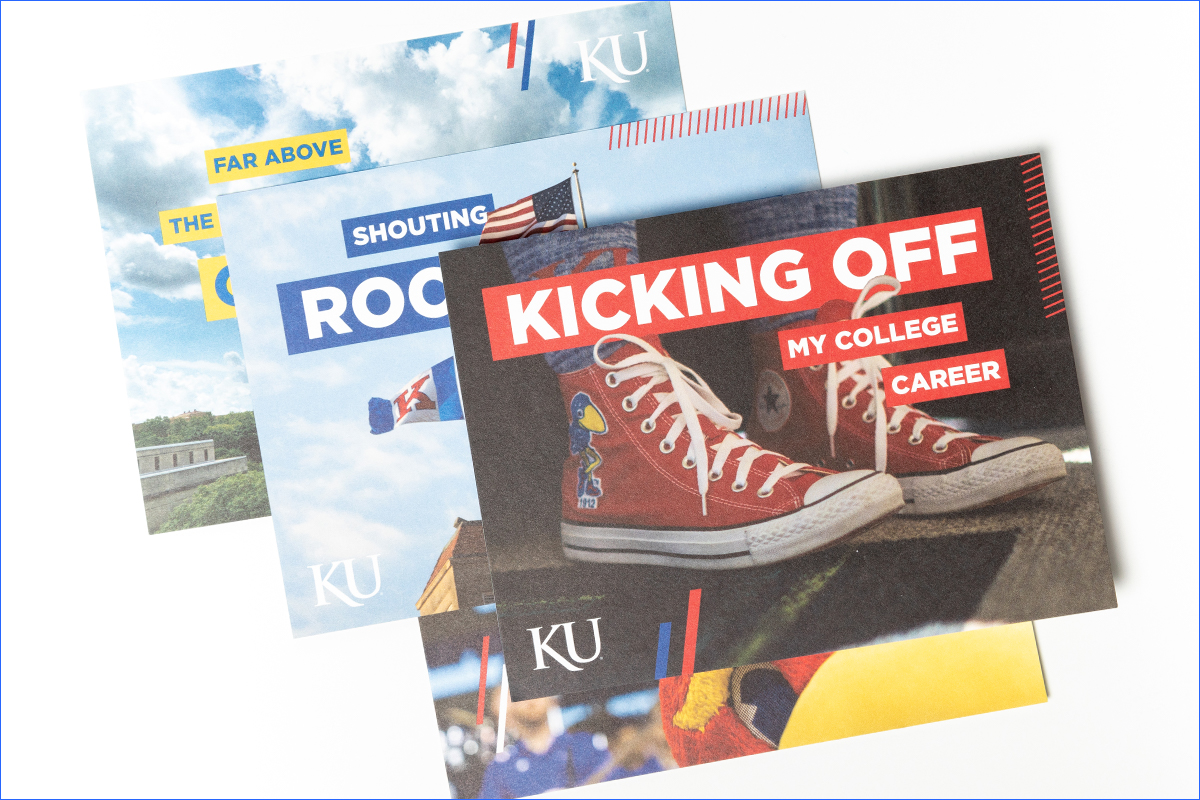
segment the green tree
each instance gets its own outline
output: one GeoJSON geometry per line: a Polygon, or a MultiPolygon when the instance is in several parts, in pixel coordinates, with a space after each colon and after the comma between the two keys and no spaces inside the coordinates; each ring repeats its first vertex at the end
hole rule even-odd
{"type": "Polygon", "coordinates": [[[261,454],[253,412],[245,411],[216,416],[208,412],[186,419],[171,420],[163,415],[132,425],[136,448],[210,439],[214,440],[215,458],[225,458],[245,455],[250,464],[261,464],[261,454]]]}
{"type": "Polygon", "coordinates": [[[260,465],[242,473],[223,477],[212,483],[200,487],[188,500],[172,510],[168,518],[159,529],[160,533],[261,517],[271,515],[263,472],[260,465]]]}

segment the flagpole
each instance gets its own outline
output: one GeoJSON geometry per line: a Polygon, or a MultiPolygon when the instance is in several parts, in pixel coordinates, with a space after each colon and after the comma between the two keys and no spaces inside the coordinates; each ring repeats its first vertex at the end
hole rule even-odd
{"type": "Polygon", "coordinates": [[[579,197],[581,219],[583,228],[587,229],[586,215],[578,176],[579,172],[576,162],[573,162],[573,177],[575,182],[577,193],[579,197]]]}

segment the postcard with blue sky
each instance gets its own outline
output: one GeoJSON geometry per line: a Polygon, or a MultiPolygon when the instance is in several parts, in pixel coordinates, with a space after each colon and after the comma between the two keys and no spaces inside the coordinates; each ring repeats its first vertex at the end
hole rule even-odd
{"type": "Polygon", "coordinates": [[[85,94],[87,132],[149,532],[184,529],[270,514],[239,329],[239,290],[230,273],[216,197],[229,192],[293,182],[623,123],[685,109],[669,4],[645,2],[540,19],[509,21],[490,27],[348,51],[95,90],[85,94]]]}

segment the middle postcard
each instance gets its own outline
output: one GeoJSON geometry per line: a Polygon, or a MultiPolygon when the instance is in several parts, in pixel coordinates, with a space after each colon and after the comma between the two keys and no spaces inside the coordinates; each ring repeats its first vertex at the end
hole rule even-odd
{"type": "MultiPolygon", "coordinates": [[[[240,326],[293,633],[302,636],[493,603],[487,554],[463,551],[455,535],[462,523],[481,518],[437,253],[442,251],[820,188],[806,96],[796,92],[606,128],[223,196],[217,199],[238,302],[240,326]]],[[[623,264],[619,247],[603,254],[609,267],[623,264]]]]}

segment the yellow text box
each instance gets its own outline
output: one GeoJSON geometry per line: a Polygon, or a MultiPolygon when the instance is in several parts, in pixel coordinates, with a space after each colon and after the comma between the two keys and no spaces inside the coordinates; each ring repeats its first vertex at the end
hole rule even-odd
{"type": "Polygon", "coordinates": [[[163,244],[176,244],[222,236],[217,206],[215,203],[162,211],[159,212],[163,244]]]}
{"type": "Polygon", "coordinates": [[[226,256],[222,255],[214,257],[197,259],[205,312],[207,321],[217,321],[236,317],[236,310],[230,284],[226,256]]]}
{"type": "Polygon", "coordinates": [[[346,128],[286,138],[213,149],[205,151],[206,167],[210,184],[346,163],[351,161],[346,128]]]}

